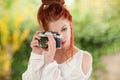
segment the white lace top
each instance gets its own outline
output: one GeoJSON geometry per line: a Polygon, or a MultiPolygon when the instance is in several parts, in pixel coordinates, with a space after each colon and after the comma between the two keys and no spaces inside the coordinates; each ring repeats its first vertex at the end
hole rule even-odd
{"type": "MultiPolygon", "coordinates": [[[[67,62],[65,62],[61,64],[57,64],[57,62],[55,61],[47,65],[44,65],[44,57],[43,55],[39,55],[32,52],[30,58],[27,70],[23,73],[22,78],[22,80],[88,80],[92,71],[92,64],[89,71],[87,74],[85,74],[83,73],[82,68],[82,62],[83,54],[87,54],[85,53],[89,54],[88,52],[80,50],[80,51],[75,54],[72,59],[67,62]]],[[[92,60],[91,61],[92,63],[92,60]]]]}

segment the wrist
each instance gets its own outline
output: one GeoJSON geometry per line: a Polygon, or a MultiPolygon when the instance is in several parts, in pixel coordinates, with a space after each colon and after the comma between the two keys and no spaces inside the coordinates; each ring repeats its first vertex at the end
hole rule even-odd
{"type": "Polygon", "coordinates": [[[45,65],[47,65],[55,61],[54,59],[48,59],[50,60],[45,60],[45,65]]]}
{"type": "Polygon", "coordinates": [[[42,51],[38,51],[40,52],[32,50],[33,53],[35,54],[42,55],[42,51]]]}

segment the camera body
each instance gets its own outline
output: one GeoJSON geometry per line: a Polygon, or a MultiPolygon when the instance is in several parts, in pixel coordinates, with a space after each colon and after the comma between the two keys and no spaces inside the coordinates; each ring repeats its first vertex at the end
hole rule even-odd
{"type": "Polygon", "coordinates": [[[56,47],[57,49],[61,49],[62,45],[62,35],[59,34],[55,32],[43,32],[39,33],[40,38],[41,37],[39,41],[39,43],[40,47],[44,48],[48,48],[48,45],[46,44],[48,41],[48,36],[46,35],[51,34],[52,35],[56,42],[56,47]]]}

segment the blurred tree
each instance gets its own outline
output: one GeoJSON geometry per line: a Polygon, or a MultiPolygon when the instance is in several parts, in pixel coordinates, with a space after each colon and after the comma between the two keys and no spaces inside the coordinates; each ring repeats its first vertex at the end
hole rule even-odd
{"type": "Polygon", "coordinates": [[[0,8],[0,80],[10,80],[11,72],[11,67],[12,57],[16,51],[20,48],[23,42],[24,42],[28,35],[30,31],[30,26],[31,24],[29,23],[31,19],[33,22],[33,24],[35,24],[34,22],[36,22],[34,18],[33,18],[34,16],[32,14],[32,13],[36,11],[31,12],[31,13],[30,15],[28,12],[32,7],[31,5],[27,4],[28,0],[21,1],[9,0],[0,0],[0,5],[1,3],[0,8]],[[32,18],[31,15],[33,16],[32,18]],[[27,24],[28,23],[30,24],[27,24]]]}
{"type": "Polygon", "coordinates": [[[0,38],[1,36],[0,40],[1,38],[0,43],[0,72],[1,70],[0,75],[0,79],[5,80],[7,79],[8,80],[8,79],[10,76],[11,68],[10,70],[11,66],[11,60],[13,53],[14,53],[19,49],[21,45],[28,35],[29,33],[29,29],[25,28],[27,29],[24,29],[21,33],[20,30],[20,24],[21,24],[23,19],[25,18],[21,16],[20,16],[15,19],[14,18],[15,23],[13,22],[12,21],[12,25],[9,24],[9,22],[11,22],[9,17],[7,13],[3,13],[6,15],[1,15],[4,17],[0,19],[0,38]],[[9,29],[10,27],[11,26],[13,31],[11,32],[10,30],[12,29],[9,29]],[[18,19],[22,18],[23,18],[20,22],[18,19]],[[14,26],[15,25],[17,26],[14,26]]]}
{"type": "Polygon", "coordinates": [[[92,54],[93,58],[93,70],[100,68],[100,63],[99,58],[100,60],[101,55],[108,53],[112,53],[114,51],[119,49],[120,43],[120,35],[119,37],[120,31],[120,13],[120,9],[119,4],[120,6],[120,0],[86,0],[75,0],[75,2],[72,11],[74,24],[74,28],[76,41],[75,41],[77,46],[81,49],[89,51],[92,54]]]}

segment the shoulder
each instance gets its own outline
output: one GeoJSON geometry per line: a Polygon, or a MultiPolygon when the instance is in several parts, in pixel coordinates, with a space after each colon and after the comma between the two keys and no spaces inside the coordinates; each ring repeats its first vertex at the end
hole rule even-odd
{"type": "Polygon", "coordinates": [[[89,52],[85,51],[83,51],[82,66],[82,70],[84,74],[87,74],[92,66],[92,56],[89,52]]]}

